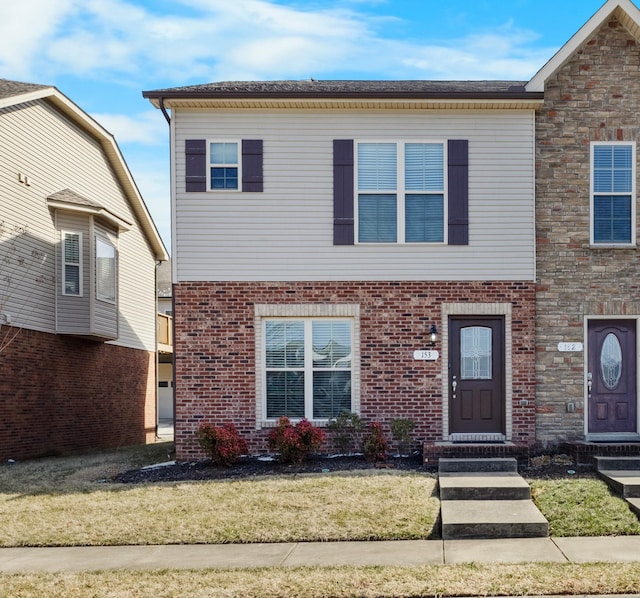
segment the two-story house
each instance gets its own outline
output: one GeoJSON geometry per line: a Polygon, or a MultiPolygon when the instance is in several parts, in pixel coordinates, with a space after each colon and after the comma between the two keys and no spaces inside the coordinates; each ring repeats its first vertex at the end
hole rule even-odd
{"type": "Polygon", "coordinates": [[[233,421],[258,452],[278,417],[307,418],[320,425],[343,410],[355,411],[368,421],[410,417],[416,424],[416,438],[430,445],[468,443],[522,447],[639,439],[637,396],[639,366],[636,340],[640,315],[637,248],[637,151],[640,92],[640,13],[629,0],[609,0],[530,81],[314,81],[223,82],[144,92],[144,96],[163,112],[171,128],[174,309],[176,328],[176,440],[179,459],[200,454],[194,433],[201,421],[233,421]]]}
{"type": "Polygon", "coordinates": [[[534,150],[535,111],[542,105],[542,94],[527,92],[521,82],[336,81],[224,82],[143,93],[168,116],[171,132],[176,413],[175,434],[178,459],[201,454],[195,433],[202,421],[234,422],[255,451],[265,450],[267,433],[280,417],[306,418],[321,426],[345,409],[388,425],[392,418],[412,418],[418,440],[533,443],[535,427],[534,319],[535,299],[534,150]]]}
{"type": "Polygon", "coordinates": [[[0,366],[0,461],[142,443],[156,438],[156,337],[155,262],[168,259],[164,245],[112,135],[54,87],[3,80],[0,84],[0,366]]]}
{"type": "Polygon", "coordinates": [[[527,91],[544,93],[544,104],[536,117],[537,320],[537,436],[543,444],[567,441],[592,445],[591,450],[604,451],[603,442],[614,442],[620,452],[625,441],[640,441],[638,398],[638,323],[640,319],[640,265],[638,253],[637,185],[638,171],[637,145],[640,135],[640,11],[628,0],[609,0],[527,84],[527,91]]]}

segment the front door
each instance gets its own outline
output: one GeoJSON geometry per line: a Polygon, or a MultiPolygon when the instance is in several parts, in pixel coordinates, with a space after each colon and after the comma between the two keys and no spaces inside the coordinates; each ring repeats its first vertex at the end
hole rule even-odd
{"type": "Polygon", "coordinates": [[[504,369],[505,358],[504,317],[451,317],[449,321],[449,396],[450,434],[505,434],[505,392],[504,369]]]}
{"type": "Polygon", "coordinates": [[[636,320],[590,320],[588,324],[588,366],[587,381],[588,403],[588,433],[635,433],[637,416],[636,377],[636,320]]]}

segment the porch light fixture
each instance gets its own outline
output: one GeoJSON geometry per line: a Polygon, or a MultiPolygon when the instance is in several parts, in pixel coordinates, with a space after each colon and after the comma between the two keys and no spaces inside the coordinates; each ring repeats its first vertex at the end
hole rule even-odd
{"type": "Polygon", "coordinates": [[[433,345],[437,342],[438,336],[437,328],[435,324],[431,324],[430,329],[430,340],[432,345],[433,345]]]}

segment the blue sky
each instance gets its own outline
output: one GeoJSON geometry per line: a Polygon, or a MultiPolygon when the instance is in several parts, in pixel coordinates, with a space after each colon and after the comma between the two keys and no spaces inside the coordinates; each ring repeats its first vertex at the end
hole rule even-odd
{"type": "Polygon", "coordinates": [[[170,245],[169,175],[168,127],[162,115],[141,97],[141,91],[223,80],[322,79],[501,79],[528,80],[605,2],[600,0],[339,0],[5,0],[0,8],[0,78],[54,85],[114,134],[168,249],[170,245]]]}

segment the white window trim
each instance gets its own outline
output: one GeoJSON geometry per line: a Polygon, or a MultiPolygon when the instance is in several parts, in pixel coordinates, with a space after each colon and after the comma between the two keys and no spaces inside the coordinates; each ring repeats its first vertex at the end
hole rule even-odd
{"type": "Polygon", "coordinates": [[[83,233],[79,231],[67,230],[61,230],[62,246],[61,256],[62,268],[61,266],[62,274],[61,279],[62,281],[62,295],[72,297],[83,297],[83,233]],[[79,241],[79,259],[78,263],[66,261],[66,235],[78,235],[79,241]],[[79,293],[68,293],[66,290],[66,265],[78,267],[78,275],[79,293]]]}
{"type": "MultiPolygon", "coordinates": [[[[318,319],[352,320],[352,362],[351,366],[352,384],[352,412],[360,414],[361,405],[360,398],[360,308],[358,304],[333,304],[329,305],[313,304],[255,304],[254,310],[255,354],[256,388],[255,402],[256,406],[256,429],[276,427],[278,419],[267,419],[266,414],[266,370],[264,362],[265,349],[264,328],[264,321],[268,319],[276,319],[280,318],[284,320],[301,319],[307,320],[318,319]]],[[[312,393],[305,392],[305,412],[312,414],[312,393]],[[310,401],[310,411],[306,402],[310,401]]],[[[325,419],[314,419],[308,418],[315,426],[326,426],[329,420],[325,419]]],[[[300,420],[291,419],[295,422],[300,420]]]]}
{"type": "Polygon", "coordinates": [[[355,244],[360,244],[370,246],[382,245],[387,247],[397,245],[424,246],[448,245],[448,167],[448,145],[447,140],[439,139],[355,139],[354,158],[354,208],[355,244]],[[420,194],[440,194],[440,192],[424,191],[405,191],[405,144],[441,144],[443,149],[443,241],[431,242],[405,242],[405,195],[420,194]],[[360,193],[373,195],[380,194],[396,194],[397,242],[359,242],[359,197],[360,193]],[[397,151],[397,190],[360,190],[358,183],[359,179],[358,145],[371,143],[395,143],[397,151]]]}
{"type": "Polygon", "coordinates": [[[206,166],[207,188],[208,192],[223,193],[234,193],[242,191],[242,139],[226,139],[215,138],[206,140],[206,166]],[[212,185],[211,168],[215,166],[230,167],[233,165],[213,164],[211,162],[211,143],[235,143],[237,147],[237,157],[238,185],[236,189],[214,189],[212,185]]]}
{"type": "Polygon", "coordinates": [[[94,237],[94,258],[96,263],[94,268],[95,274],[95,296],[97,300],[114,305],[117,303],[118,295],[118,252],[116,244],[103,235],[95,234],[94,237]],[[114,299],[102,296],[99,292],[98,283],[98,266],[97,262],[98,258],[98,242],[101,242],[111,247],[114,253],[114,299]]]}
{"type": "Polygon", "coordinates": [[[589,198],[590,202],[589,218],[590,236],[590,248],[627,248],[636,246],[636,178],[637,174],[636,153],[636,141],[599,141],[590,143],[589,170],[590,168],[590,194],[589,198]],[[594,198],[595,194],[594,185],[594,146],[611,146],[613,145],[631,146],[632,152],[632,188],[630,194],[618,192],[607,193],[607,195],[613,195],[624,196],[631,195],[631,241],[628,243],[596,243],[594,237],[594,198]]]}

